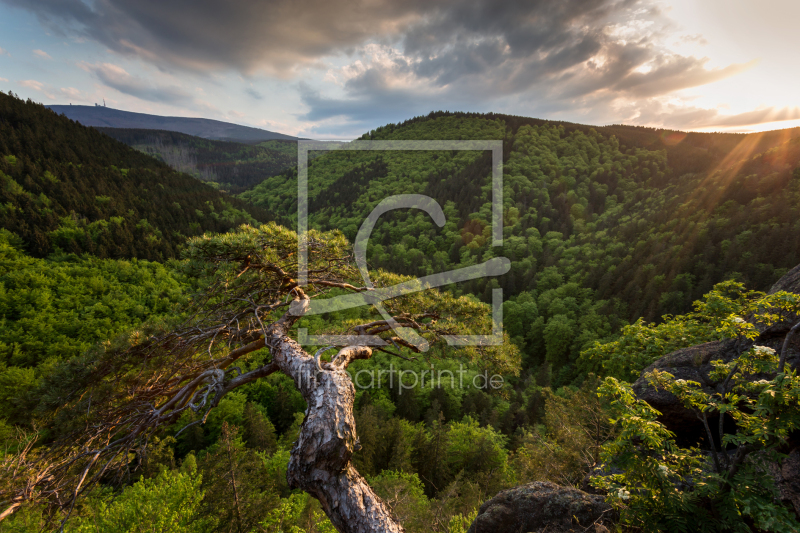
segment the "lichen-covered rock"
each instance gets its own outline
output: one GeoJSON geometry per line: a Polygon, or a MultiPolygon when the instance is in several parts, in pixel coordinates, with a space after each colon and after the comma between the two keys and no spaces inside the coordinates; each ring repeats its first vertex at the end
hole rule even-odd
{"type": "Polygon", "coordinates": [[[550,482],[535,482],[501,492],[481,506],[475,520],[467,533],[571,533],[601,531],[613,521],[611,506],[605,502],[602,496],[589,494],[573,488],[566,488],[550,482]]]}

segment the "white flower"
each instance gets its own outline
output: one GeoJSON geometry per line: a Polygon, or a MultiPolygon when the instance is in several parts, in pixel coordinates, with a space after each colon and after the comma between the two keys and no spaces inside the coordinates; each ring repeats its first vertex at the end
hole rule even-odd
{"type": "Polygon", "coordinates": [[[759,380],[752,383],[755,385],[768,385],[771,383],[768,381],[763,379],[761,380],[759,380]]]}
{"type": "Polygon", "coordinates": [[[630,494],[629,491],[628,491],[621,488],[617,491],[617,497],[621,499],[625,500],[629,499],[630,494]]]}
{"type": "Polygon", "coordinates": [[[660,470],[662,474],[667,475],[669,472],[669,468],[665,465],[659,465],[658,469],[660,470]]]}
{"type": "Polygon", "coordinates": [[[755,354],[761,357],[770,356],[775,354],[777,352],[773,349],[768,347],[762,346],[754,346],[753,350],[754,350],[755,354]]]}
{"type": "Polygon", "coordinates": [[[733,320],[734,323],[745,323],[745,320],[740,317],[735,317],[733,320]]]}

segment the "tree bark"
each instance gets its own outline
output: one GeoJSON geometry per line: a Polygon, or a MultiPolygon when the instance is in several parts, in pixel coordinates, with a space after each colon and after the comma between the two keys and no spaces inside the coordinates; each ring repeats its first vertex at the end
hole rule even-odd
{"type": "Polygon", "coordinates": [[[321,366],[294,341],[285,335],[277,335],[269,342],[274,363],[295,381],[308,406],[299,437],[292,450],[287,475],[290,488],[301,488],[319,500],[323,509],[337,530],[344,533],[405,532],[389,508],[374,492],[363,477],[356,471],[350,460],[355,450],[359,447],[353,412],[355,389],[345,369],[352,360],[370,358],[372,349],[365,346],[350,346],[341,350],[331,363],[325,363],[321,366]]]}

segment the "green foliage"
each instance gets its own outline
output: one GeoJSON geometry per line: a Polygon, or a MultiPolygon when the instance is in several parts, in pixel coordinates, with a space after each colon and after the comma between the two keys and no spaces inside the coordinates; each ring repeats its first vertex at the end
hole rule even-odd
{"type": "Polygon", "coordinates": [[[275,453],[277,446],[275,428],[269,419],[264,413],[265,409],[259,405],[249,402],[245,404],[243,412],[243,440],[248,448],[254,449],[268,453],[275,453]]]}
{"type": "MultiPolygon", "coordinates": [[[[441,333],[488,333],[487,306],[492,288],[503,287],[506,347],[457,350],[436,345],[413,361],[376,357],[350,366],[355,381],[362,370],[447,370],[456,376],[465,362],[464,387],[439,379],[408,390],[397,379],[357,392],[355,413],[361,447],[352,460],[411,531],[465,532],[481,502],[508,485],[543,479],[576,486],[603,461],[624,473],[597,477],[628,525],[644,529],[737,530],[746,520],[764,530],[793,531],[797,526],[780,506],[759,461],[777,457],[778,446],[797,425],[798,386],[793,372],[775,375],[775,355],[764,349],[747,350],[735,363],[714,362],[714,376],[732,375],[727,393],[715,395],[661,373],[651,376],[702,417],[723,414],[737,422],[737,429],[722,436],[720,449],[681,448],[647,405],[637,401],[626,384],[607,378],[598,399],[590,372],[628,380],[667,352],[709,340],[754,337],[757,329],[745,317],[772,324],[796,311],[796,295],[748,293],[735,279],[763,289],[798,261],[797,184],[798,141],[776,147],[775,137],[764,136],[740,168],[716,167],[745,137],[689,135],[683,143],[667,145],[651,130],[587,127],[506,116],[439,113],[371,131],[365,139],[502,139],[504,144],[504,247],[491,248],[491,161],[487,154],[464,152],[337,152],[313,158],[310,168],[311,237],[323,245],[311,253],[311,269],[350,253],[349,244],[367,213],[387,195],[413,192],[430,195],[441,204],[448,220],[441,229],[420,212],[395,212],[379,221],[367,250],[375,282],[384,286],[503,255],[512,260],[511,273],[496,280],[475,280],[435,294],[416,293],[386,302],[388,308],[432,312],[445,318],[425,319],[422,336],[433,342],[441,333]],[[484,371],[507,378],[499,391],[469,386],[484,371]],[[750,458],[731,473],[734,449],[746,449],[750,458]],[[744,379],[759,371],[769,380],[744,379]],[[692,300],[709,291],[687,315],[692,300]]],[[[147,334],[150,323],[179,317],[190,283],[246,290],[249,283],[292,283],[296,275],[297,234],[276,224],[241,227],[236,233],[214,234],[263,216],[93,132],[55,120],[53,143],[44,143],[41,131],[54,118],[34,105],[2,100],[0,139],[0,225],[20,233],[0,232],[0,441],[13,442],[19,424],[30,422],[24,397],[35,386],[49,402],[83,377],[78,355],[126,330],[131,340],[147,334]],[[115,257],[166,258],[190,235],[182,265],[99,259],[78,252],[115,257]],[[259,271],[247,265],[277,264],[284,273],[259,271]],[[33,140],[21,135],[25,121],[32,125],[33,140]]],[[[67,526],[114,531],[333,531],[316,500],[288,489],[285,472],[306,406],[291,379],[278,373],[230,393],[202,424],[191,426],[175,440],[169,435],[198,418],[188,414],[154,441],[144,465],[113,499],[107,489],[97,491],[67,526]],[[139,506],[146,512],[137,523],[130,517],[139,506]]],[[[291,225],[296,213],[296,171],[276,172],[295,151],[293,143],[254,147],[159,135],[134,146],[236,192],[266,176],[261,184],[241,195],[291,225]]],[[[366,308],[301,319],[311,333],[342,333],[373,315],[366,308]]],[[[5,524],[20,531],[39,530],[41,517],[26,509],[5,524]]],[[[257,352],[240,361],[245,372],[266,361],[267,353],[257,352]]]]}
{"type": "MultiPolygon", "coordinates": [[[[692,301],[710,291],[715,283],[732,278],[764,291],[785,271],[800,262],[799,189],[791,187],[792,170],[800,164],[800,137],[789,140],[776,133],[748,136],[717,134],[685,134],[619,126],[599,128],[500,115],[441,112],[376,129],[363,139],[498,139],[504,142],[503,188],[504,247],[491,248],[491,157],[475,152],[375,152],[337,151],[314,158],[309,165],[309,225],[321,229],[339,228],[352,240],[364,218],[378,202],[393,194],[414,193],[430,195],[442,206],[448,222],[440,229],[420,211],[397,211],[383,216],[375,228],[367,250],[371,266],[402,274],[420,276],[477,263],[500,254],[512,260],[511,272],[495,281],[475,280],[450,289],[490,300],[492,282],[503,288],[505,295],[536,301],[537,310],[508,304],[507,323],[525,323],[525,331],[516,326],[510,338],[523,351],[528,369],[550,363],[560,386],[578,377],[577,356],[597,341],[608,342],[623,324],[642,318],[642,325],[690,310],[692,301]],[[725,157],[747,160],[742,166],[726,167],[725,157]],[[540,305],[543,296],[550,305],[540,305]]],[[[286,171],[241,194],[242,198],[282,215],[288,225],[296,221],[296,171],[286,171]]],[[[600,366],[580,366],[580,374],[603,371],[600,366]]]]}
{"type": "Polygon", "coordinates": [[[590,348],[581,353],[578,363],[583,370],[611,376],[624,380],[635,380],[648,365],[667,354],[679,349],[716,340],[739,337],[754,339],[758,332],[755,325],[742,319],[756,312],[763,323],[773,323],[785,317],[787,312],[791,313],[797,299],[796,295],[784,292],[768,296],[760,292],[747,290],[742,283],[727,281],[718,284],[700,300],[694,302],[694,311],[683,315],[662,317],[663,322],[659,324],[648,324],[641,319],[632,325],[623,327],[621,334],[616,340],[604,343],[597,342],[590,348]]]}
{"type": "Polygon", "coordinates": [[[0,93],[0,156],[0,189],[0,226],[20,235],[30,255],[42,257],[58,249],[68,253],[88,253],[101,257],[165,260],[176,256],[178,247],[188,236],[201,234],[206,231],[223,232],[246,222],[266,221],[269,217],[262,211],[221,193],[191,177],[174,171],[167,166],[98,132],[54,113],[43,106],[0,93]]]}
{"type": "Polygon", "coordinates": [[[47,259],[31,258],[18,248],[18,242],[13,235],[2,230],[0,234],[0,316],[3,326],[0,330],[0,365],[32,368],[46,361],[64,360],[79,355],[92,345],[139,326],[144,320],[178,314],[177,306],[186,302],[187,282],[172,269],[161,264],[138,260],[124,261],[71,256],[53,256],[47,259]]]}
{"type": "Polygon", "coordinates": [[[751,312],[764,308],[763,293],[746,290],[743,284],[732,281],[727,281],[718,284],[700,300],[694,303],[694,312],[676,316],[664,315],[660,324],[648,323],[639,318],[634,324],[623,327],[620,336],[615,340],[608,342],[595,342],[592,347],[582,352],[578,364],[584,370],[615,377],[622,380],[635,380],[648,365],[667,354],[679,349],[716,340],[735,337],[741,333],[741,327],[747,326],[751,335],[755,331],[751,324],[744,322],[743,318],[751,312]]]}
{"type": "MultiPolygon", "coordinates": [[[[716,529],[713,518],[703,511],[700,501],[702,493],[675,487],[682,478],[702,479],[702,455],[698,449],[682,450],[674,442],[674,435],[656,420],[658,413],[645,402],[636,399],[629,385],[607,377],[600,390],[621,413],[619,418],[614,420],[618,427],[618,437],[603,449],[603,458],[619,468],[624,473],[607,476],[597,476],[592,479],[593,483],[609,492],[609,500],[622,510],[623,521],[647,531],[689,531],[698,526],[707,527],[711,532],[716,529]]],[[[698,488],[704,493],[708,482],[702,481],[698,488]]]]}
{"type": "Polygon", "coordinates": [[[202,478],[195,469],[187,468],[183,471],[174,471],[164,470],[154,478],[144,479],[127,488],[114,498],[109,491],[101,491],[88,499],[79,517],[68,524],[64,531],[72,533],[143,533],[148,532],[171,533],[204,533],[208,531],[209,521],[196,516],[205,495],[201,486],[202,478]]]}
{"type": "MultiPolygon", "coordinates": [[[[769,474],[769,463],[781,459],[780,450],[790,434],[800,428],[800,379],[795,370],[779,371],[779,358],[772,348],[754,345],[733,360],[712,360],[710,378],[721,384],[715,389],[703,388],[700,383],[679,379],[664,371],[655,371],[647,375],[652,384],[675,395],[685,408],[694,413],[706,428],[708,450],[678,447],[674,435],[657,420],[658,412],[635,396],[630,386],[611,377],[605,379],[600,391],[616,410],[617,438],[602,448],[605,464],[619,469],[621,473],[593,477],[593,484],[608,491],[610,501],[620,509],[624,523],[648,531],[751,531],[750,524],[760,531],[799,531],[800,525],[790,511],[781,505],[773,479],[769,474]],[[719,434],[714,436],[708,419],[717,416],[719,434]],[[727,429],[723,422],[727,416],[735,422],[734,429],[727,429]]],[[[800,315],[800,298],[795,294],[780,292],[769,295],[744,292],[741,285],[731,283],[718,286],[703,302],[698,302],[694,319],[709,326],[721,337],[736,338],[742,343],[759,336],[754,323],[769,325],[800,315]],[[742,319],[738,313],[751,318],[751,323],[742,319]]],[[[681,336],[681,316],[668,332],[681,336]]]]}
{"type": "Polygon", "coordinates": [[[161,161],[166,163],[176,170],[212,184],[223,190],[236,194],[257,185],[266,178],[275,175],[296,164],[297,158],[297,142],[276,140],[262,142],[255,145],[236,142],[211,140],[176,132],[152,130],[113,128],[98,128],[103,133],[161,161]]]}
{"type": "Polygon", "coordinates": [[[381,497],[408,531],[425,531],[430,524],[429,517],[430,503],[424,492],[424,487],[417,474],[413,474],[385,469],[381,474],[368,478],[368,482],[377,495],[381,497]]]}
{"type": "Polygon", "coordinates": [[[466,416],[463,422],[455,422],[450,425],[446,439],[447,443],[445,454],[448,466],[455,473],[463,472],[469,479],[473,479],[485,488],[486,493],[491,493],[507,483],[506,477],[511,474],[508,470],[508,455],[504,445],[504,437],[490,427],[480,427],[476,421],[466,416]]]}
{"type": "Polygon", "coordinates": [[[523,430],[517,436],[517,446],[509,462],[519,484],[535,481],[549,481],[568,486],[582,487],[588,473],[599,465],[601,447],[614,437],[614,429],[608,421],[609,414],[606,402],[601,401],[596,392],[597,379],[587,379],[579,390],[563,389],[554,393],[549,389],[542,389],[545,416],[541,424],[523,430]]]}
{"type": "Polygon", "coordinates": [[[268,515],[270,511],[278,506],[279,500],[274,488],[264,482],[269,480],[263,461],[255,451],[249,450],[242,443],[236,427],[224,422],[218,440],[199,461],[198,469],[203,474],[205,495],[202,501],[202,515],[214,521],[216,525],[212,531],[245,533],[249,532],[268,515]]]}
{"type": "Polygon", "coordinates": [[[307,504],[307,495],[303,494],[293,494],[287,498],[281,500],[277,508],[270,510],[267,517],[258,524],[267,531],[278,533],[305,533],[302,529],[296,525],[301,520],[303,511],[307,504]]]}

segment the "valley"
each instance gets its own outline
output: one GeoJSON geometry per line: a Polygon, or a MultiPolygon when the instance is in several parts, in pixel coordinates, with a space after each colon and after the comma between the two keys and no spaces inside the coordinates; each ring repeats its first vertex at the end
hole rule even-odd
{"type": "MultiPolygon", "coordinates": [[[[483,503],[501,490],[533,481],[604,491],[622,513],[620,528],[680,528],[683,510],[708,514],[708,501],[731,510],[749,497],[780,527],[795,523],[788,504],[775,503],[758,468],[743,468],[735,483],[752,488],[729,495],[720,468],[709,474],[698,467],[706,455],[671,435],[631,388],[646,368],[673,352],[709,343],[738,342],[740,360],[770,379],[757,386],[727,359],[718,363],[746,407],[691,391],[662,377],[664,387],[734,413],[741,425],[721,435],[689,443],[714,451],[743,438],[765,453],[784,449],[786,432],[795,431],[797,377],[777,371],[777,351],[799,306],[793,271],[800,259],[800,128],[750,134],[694,133],[626,126],[597,127],[497,114],[435,112],[367,132],[361,140],[491,139],[503,142],[503,246],[491,247],[491,157],[487,152],[339,151],[314,154],[309,163],[309,224],[312,234],[310,299],[344,295],[361,281],[349,259],[360,224],[381,200],[395,194],[424,194],[439,202],[447,221],[441,228],[420,211],[395,211],[379,219],[366,251],[370,273],[384,287],[506,256],[510,272],[386,301],[392,316],[430,341],[430,351],[420,352],[389,328],[377,329],[388,348],[350,359],[347,371],[334,369],[337,351],[312,359],[319,346],[308,346],[298,360],[319,365],[318,380],[355,379],[345,417],[359,433],[346,443],[349,468],[401,517],[406,531],[467,532],[483,503]],[[503,345],[454,347],[441,342],[442,334],[478,334],[491,330],[489,303],[494,289],[503,288],[503,345]],[[670,476],[702,476],[708,493],[685,489],[677,500],[650,481],[663,465],[670,476]],[[650,437],[651,462],[633,460],[639,441],[631,432],[650,437]],[[615,457],[625,457],[627,469],[616,477],[595,473],[615,457]],[[652,495],[625,504],[624,490],[645,485],[652,495]],[[502,376],[502,387],[474,386],[483,374],[502,376]],[[364,388],[358,375],[399,376],[364,388]],[[433,370],[464,378],[433,382],[433,370]],[[756,350],[757,340],[773,353],[756,350]]],[[[11,531],[36,531],[64,517],[55,502],[62,485],[75,489],[72,463],[94,469],[76,443],[86,435],[106,444],[154,414],[147,456],[139,442],[108,458],[117,478],[97,473],[63,531],[134,531],[138,524],[166,520],[170,531],[275,531],[334,531],[325,497],[310,494],[290,458],[314,419],[304,375],[279,359],[305,327],[310,334],[347,334],[375,327],[381,316],[365,307],[288,320],[283,312],[297,298],[297,147],[294,140],[224,141],[157,129],[86,128],[35,103],[0,94],[0,437],[0,495],[28,482],[40,492],[24,505],[9,500],[13,512],[0,526],[11,531]],[[270,348],[272,336],[285,344],[270,348]]]]}

